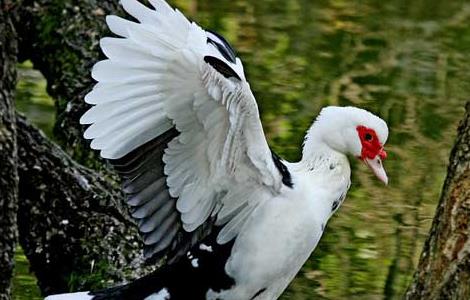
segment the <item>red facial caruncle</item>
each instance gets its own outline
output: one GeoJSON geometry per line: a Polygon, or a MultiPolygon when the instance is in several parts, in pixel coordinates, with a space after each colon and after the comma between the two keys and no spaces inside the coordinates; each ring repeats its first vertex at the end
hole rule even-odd
{"type": "Polygon", "coordinates": [[[387,158],[387,154],[379,140],[376,133],[373,129],[368,128],[364,126],[357,126],[357,131],[362,145],[361,158],[363,160],[369,159],[373,159],[378,156],[383,160],[387,158]]]}

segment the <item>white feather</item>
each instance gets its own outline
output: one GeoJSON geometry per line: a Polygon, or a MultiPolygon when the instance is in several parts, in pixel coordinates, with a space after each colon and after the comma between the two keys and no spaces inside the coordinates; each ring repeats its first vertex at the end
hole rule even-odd
{"type": "Polygon", "coordinates": [[[70,293],[66,294],[52,295],[45,298],[44,300],[90,300],[94,297],[89,295],[89,292],[81,292],[77,293],[70,293]]]}
{"type": "MultiPolygon", "coordinates": [[[[97,63],[92,70],[92,77],[99,82],[84,100],[95,105],[81,119],[82,124],[91,124],[84,134],[85,138],[92,139],[91,148],[101,150],[101,155],[106,158],[119,158],[175,126],[180,133],[168,146],[163,157],[166,181],[171,197],[179,199],[176,205],[186,231],[193,231],[206,221],[216,207],[222,207],[223,218],[234,217],[227,225],[222,240],[226,241],[228,237],[234,237],[250,211],[243,208],[241,217],[237,209],[246,205],[248,199],[231,197],[218,197],[220,191],[246,190],[264,180],[255,177],[273,172],[272,176],[280,182],[281,178],[272,161],[268,164],[250,161],[265,155],[268,162],[271,158],[262,130],[255,100],[244,79],[243,68],[239,59],[233,67],[239,74],[243,81],[228,80],[204,61],[206,55],[215,56],[230,64],[213,46],[207,43],[208,36],[197,24],[191,23],[178,11],[171,8],[165,1],[159,0],[150,1],[155,11],[134,0],[122,0],[123,8],[141,23],[135,23],[116,16],[107,16],[107,22],[112,32],[123,38],[102,38],[100,45],[108,59],[97,63]],[[251,130],[249,123],[257,123],[256,130],[247,140],[244,132],[251,130]],[[236,176],[240,170],[244,170],[244,176],[236,176]],[[235,201],[228,205],[223,201],[235,201]]],[[[138,219],[156,208],[156,203],[148,202],[134,213],[138,219]]],[[[149,231],[155,226],[158,219],[156,215],[145,221],[144,230],[149,231]]],[[[262,191],[274,191],[268,187],[261,187],[262,191]]],[[[166,238],[159,243],[170,243],[166,238]]],[[[164,247],[159,244],[154,250],[164,247]]],[[[150,239],[155,240],[157,234],[150,239]]]]}
{"type": "Polygon", "coordinates": [[[150,68],[151,67],[139,68],[126,66],[110,60],[109,59],[98,62],[94,66],[92,72],[92,77],[96,80],[100,82],[138,83],[147,82],[152,82],[156,85],[160,79],[164,78],[165,66],[150,68]]]}
{"type": "Polygon", "coordinates": [[[163,110],[163,104],[156,104],[148,103],[146,104],[135,108],[122,115],[112,115],[105,119],[104,118],[108,116],[103,116],[87,129],[84,134],[85,138],[92,139],[101,137],[126,129],[124,128],[136,126],[142,127],[141,123],[145,121],[149,124],[154,124],[157,120],[157,124],[162,118],[160,116],[164,115],[163,110]]]}
{"type": "Polygon", "coordinates": [[[121,65],[127,66],[131,66],[135,68],[146,68],[154,70],[162,69],[164,66],[162,60],[148,51],[145,51],[140,47],[138,45],[127,39],[117,38],[111,38],[107,37],[100,40],[100,44],[101,48],[106,56],[111,60],[117,62],[121,65]]]}
{"type": "Polygon", "coordinates": [[[149,0],[150,4],[160,13],[164,15],[168,15],[172,13],[173,13],[174,10],[173,9],[166,1],[160,0],[149,0]]]}
{"type": "Polygon", "coordinates": [[[210,215],[215,205],[215,200],[212,195],[207,197],[206,201],[200,204],[202,205],[197,206],[191,211],[185,214],[182,214],[181,218],[183,222],[183,227],[186,231],[191,232],[198,228],[199,226],[203,224],[210,215]]]}
{"type": "Polygon", "coordinates": [[[217,225],[222,225],[234,215],[235,213],[240,211],[240,209],[244,207],[247,203],[246,199],[250,198],[251,191],[247,189],[238,193],[234,191],[230,191],[223,199],[223,205],[221,209],[217,215],[217,225]]]}
{"type": "Polygon", "coordinates": [[[121,138],[125,139],[126,138],[125,142],[119,143],[119,140],[114,140],[107,145],[107,147],[102,149],[101,154],[103,158],[113,159],[117,159],[122,157],[131,151],[144,144],[150,141],[156,137],[171,129],[173,125],[170,120],[166,119],[160,124],[154,124],[154,126],[146,129],[142,129],[139,133],[139,128],[136,127],[129,131],[126,131],[126,135],[122,135],[121,138]]]}
{"type": "Polygon", "coordinates": [[[247,206],[231,220],[224,226],[217,237],[217,242],[220,244],[225,244],[233,239],[238,233],[240,229],[243,225],[244,223],[250,215],[254,208],[255,207],[249,206],[247,206]]]}
{"type": "Polygon", "coordinates": [[[122,37],[129,38],[129,28],[134,27],[138,25],[135,23],[118,16],[112,15],[107,15],[106,20],[107,24],[110,30],[115,34],[122,37]]]}
{"type": "Polygon", "coordinates": [[[126,11],[132,16],[139,20],[142,23],[148,23],[152,24],[159,21],[158,20],[156,13],[136,0],[121,0],[122,5],[125,10],[126,11]]]}
{"type": "Polygon", "coordinates": [[[153,94],[145,97],[135,98],[127,100],[116,101],[103,104],[95,106],[90,109],[81,117],[80,122],[82,124],[91,124],[99,121],[105,118],[108,119],[114,116],[128,113],[134,110],[145,109],[146,106],[158,104],[160,98],[157,94],[153,94]]]}
{"type": "Polygon", "coordinates": [[[145,300],[168,300],[170,299],[170,295],[167,289],[165,288],[164,288],[157,293],[152,294],[144,299],[145,300]]]}
{"type": "Polygon", "coordinates": [[[115,101],[126,100],[140,97],[144,97],[153,95],[157,94],[158,90],[156,85],[152,84],[146,84],[138,83],[134,84],[112,83],[97,83],[92,91],[85,96],[85,101],[90,104],[103,104],[115,101]]]}
{"type": "Polygon", "coordinates": [[[204,186],[201,182],[197,181],[193,181],[185,186],[182,193],[177,201],[177,208],[180,213],[186,213],[190,211],[199,203],[203,200],[203,197],[207,197],[207,191],[203,188],[204,186]]]}

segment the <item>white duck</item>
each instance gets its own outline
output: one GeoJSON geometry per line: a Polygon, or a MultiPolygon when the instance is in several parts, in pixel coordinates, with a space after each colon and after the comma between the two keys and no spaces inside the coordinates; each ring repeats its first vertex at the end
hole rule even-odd
{"type": "Polygon", "coordinates": [[[102,291],[51,296],[46,299],[257,299],[277,299],[308,258],[320,239],[327,221],[342,203],[350,185],[350,168],[347,156],[359,158],[367,164],[378,178],[386,184],[388,180],[381,161],[387,156],[383,148],[388,136],[387,125],[383,120],[364,110],[351,107],[325,107],[306,135],[301,162],[291,163],[280,160],[269,148],[264,135],[255,99],[245,78],[242,63],[225,39],[190,22],[179,11],[172,9],[164,0],[150,0],[153,10],[134,0],[122,0],[123,8],[140,23],[113,16],[106,17],[109,29],[121,38],[102,38],[101,47],[108,59],[98,62],[93,68],[92,77],[99,82],[86,97],[86,102],[94,105],[81,119],[82,124],[92,124],[85,132],[85,138],[92,139],[91,148],[100,150],[103,157],[109,159],[123,179],[133,217],[137,219],[145,244],[145,257],[156,260],[166,256],[166,264],[157,272],[127,285],[102,291]]]}

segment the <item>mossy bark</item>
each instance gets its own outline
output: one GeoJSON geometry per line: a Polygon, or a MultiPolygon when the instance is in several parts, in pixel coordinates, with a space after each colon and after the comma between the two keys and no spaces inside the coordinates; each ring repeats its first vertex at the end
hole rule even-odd
{"type": "Polygon", "coordinates": [[[468,102],[466,113],[458,129],[458,136],[450,157],[448,172],[432,226],[424,247],[413,281],[406,294],[405,299],[424,299],[428,300],[437,299],[470,299],[470,102],[468,102]]]}
{"type": "Polygon", "coordinates": [[[52,294],[72,290],[84,290],[103,287],[141,276],[147,271],[143,261],[142,248],[136,227],[128,215],[126,209],[121,203],[122,195],[102,174],[82,166],[75,162],[62,150],[21,117],[17,117],[18,134],[19,180],[19,224],[20,242],[38,279],[39,286],[44,294],[52,294]]]}
{"type": "Polygon", "coordinates": [[[16,222],[18,183],[17,164],[17,151],[15,117],[13,100],[16,81],[16,59],[17,51],[16,34],[13,25],[9,16],[9,3],[2,0],[0,0],[0,300],[11,299],[11,280],[14,263],[14,252],[16,241],[16,222]]]}
{"type": "Polygon", "coordinates": [[[96,153],[89,150],[88,143],[81,137],[85,128],[79,124],[79,119],[89,106],[83,100],[84,96],[92,87],[93,81],[90,75],[92,66],[100,58],[99,41],[108,31],[105,20],[107,14],[121,14],[119,1],[111,0],[74,0],[70,1],[56,0],[21,0],[17,2],[15,17],[16,28],[19,36],[19,60],[32,60],[35,68],[42,72],[47,81],[47,92],[56,100],[57,114],[54,135],[64,149],[76,160],[84,165],[96,168],[101,168],[102,164],[98,162],[96,153]]]}

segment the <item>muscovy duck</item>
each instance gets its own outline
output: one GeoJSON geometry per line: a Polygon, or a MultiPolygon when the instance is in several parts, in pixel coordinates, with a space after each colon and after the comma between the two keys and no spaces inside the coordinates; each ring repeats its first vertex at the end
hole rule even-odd
{"type": "Polygon", "coordinates": [[[360,158],[385,185],[388,180],[381,161],[387,157],[383,147],[389,134],[385,121],[365,110],[352,107],[325,107],[306,134],[301,162],[291,163],[283,160],[270,150],[264,135],[256,101],[246,80],[242,63],[226,40],[215,32],[205,30],[188,20],[162,0],[149,0],[153,9],[135,0],[122,0],[123,8],[139,22],[108,15],[106,20],[111,31],[119,37],[104,37],[99,44],[108,59],[99,62],[93,67],[92,76],[98,83],[86,97],[86,102],[95,105],[81,117],[81,123],[90,124],[83,137],[92,139],[91,147],[101,151],[101,156],[109,160],[123,180],[123,186],[132,215],[136,219],[145,244],[145,258],[156,260],[165,259],[165,264],[156,272],[126,285],[100,291],[48,296],[48,300],[69,299],[193,299],[254,300],[278,298],[314,250],[322,235],[327,221],[343,202],[350,185],[350,166],[347,156],[360,158]]]}

